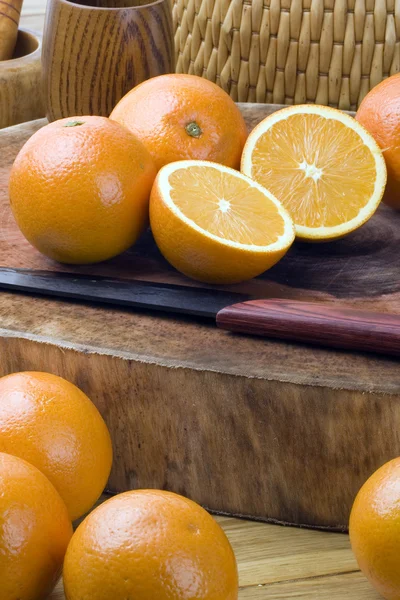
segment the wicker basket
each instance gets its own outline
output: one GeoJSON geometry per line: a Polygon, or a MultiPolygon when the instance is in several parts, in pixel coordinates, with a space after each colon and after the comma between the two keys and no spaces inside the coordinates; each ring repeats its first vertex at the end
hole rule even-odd
{"type": "Polygon", "coordinates": [[[400,0],[173,0],[177,71],[201,75],[217,83],[237,101],[262,102],[284,104],[312,102],[347,109],[356,109],[368,90],[386,77],[400,71],[400,0]]]}

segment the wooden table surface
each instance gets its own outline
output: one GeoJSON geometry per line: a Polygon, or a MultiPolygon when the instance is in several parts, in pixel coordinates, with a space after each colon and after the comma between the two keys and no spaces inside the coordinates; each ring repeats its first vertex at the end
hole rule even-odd
{"type": "MultiPolygon", "coordinates": [[[[290,598],[328,600],[376,600],[380,598],[374,591],[358,569],[350,548],[348,536],[343,534],[320,532],[245,521],[231,518],[217,517],[227,534],[234,548],[239,563],[240,581],[240,600],[282,600],[290,598]]],[[[21,21],[21,26],[41,32],[43,27],[45,0],[25,0],[21,21]]],[[[64,600],[61,582],[51,596],[51,600],[64,600]]]]}
{"type": "MultiPolygon", "coordinates": [[[[348,536],[340,533],[328,533],[264,524],[229,518],[217,517],[218,522],[222,525],[230,540],[235,551],[239,566],[240,587],[239,600],[284,600],[292,598],[299,600],[377,600],[381,597],[373,590],[368,582],[359,571],[349,546],[348,536]]],[[[61,581],[49,600],[64,600],[63,587],[61,581]]]]}
{"type": "MultiPolygon", "coordinates": [[[[328,533],[245,521],[231,518],[217,517],[217,521],[222,525],[232,544],[239,564],[240,589],[239,600],[284,600],[294,598],[298,600],[376,600],[380,598],[360,572],[350,549],[348,536],[340,533],[328,533]]],[[[49,600],[64,600],[63,587],[61,581],[49,600]]]]}

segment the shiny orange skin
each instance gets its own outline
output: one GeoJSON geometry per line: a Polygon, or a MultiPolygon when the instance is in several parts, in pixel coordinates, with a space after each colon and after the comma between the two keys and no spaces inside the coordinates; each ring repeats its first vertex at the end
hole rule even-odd
{"type": "Polygon", "coordinates": [[[16,457],[0,452],[0,600],[43,600],[53,589],[61,573],[64,556],[72,534],[72,527],[66,507],[56,490],[44,475],[32,465],[16,457]]]}
{"type": "Polygon", "coordinates": [[[221,528],[209,514],[197,504],[181,496],[169,492],[154,490],[138,490],[124,493],[112,498],[93,511],[77,529],[68,548],[64,565],[64,587],[67,600],[146,600],[238,600],[238,577],[235,556],[227,538],[221,528]]]}
{"type": "Polygon", "coordinates": [[[64,119],[52,123],[37,131],[26,143],[18,154],[11,171],[9,189],[11,208],[17,223],[26,239],[41,252],[52,259],[63,263],[80,264],[100,262],[118,255],[135,243],[147,224],[149,195],[156,173],[155,167],[147,150],[130,132],[115,122],[103,117],[84,116],[64,119]]]}
{"type": "Polygon", "coordinates": [[[383,202],[395,209],[400,210],[400,74],[396,74],[384,80],[370,91],[362,101],[357,111],[356,118],[373,136],[383,152],[387,168],[387,184],[383,202]]]}
{"type": "Polygon", "coordinates": [[[349,531],[352,548],[360,568],[379,593],[387,600],[400,600],[400,457],[385,464],[372,475],[363,486],[356,497],[350,516],[349,531]]]}
{"type": "Polygon", "coordinates": [[[34,465],[48,477],[63,499],[69,511],[71,520],[75,520],[91,509],[103,491],[110,473],[112,462],[112,448],[110,436],[106,425],[97,409],[87,396],[73,384],[53,374],[38,372],[20,372],[0,378],[0,451],[15,455],[34,465]]]}
{"type": "Polygon", "coordinates": [[[247,128],[239,109],[229,95],[218,86],[204,78],[186,74],[167,74],[150,79],[140,84],[122,98],[111,113],[110,118],[120,123],[132,131],[144,144],[150,152],[158,170],[166,164],[179,160],[190,159],[208,160],[239,169],[241,155],[247,136],[247,128]],[[202,132],[198,137],[190,136],[185,128],[192,123],[196,123],[202,132]]]}

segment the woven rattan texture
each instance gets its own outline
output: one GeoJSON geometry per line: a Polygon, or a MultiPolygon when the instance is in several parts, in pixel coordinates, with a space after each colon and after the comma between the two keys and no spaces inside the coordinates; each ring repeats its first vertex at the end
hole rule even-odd
{"type": "Polygon", "coordinates": [[[367,92],[384,78],[400,70],[400,0],[173,0],[177,72],[191,73],[205,77],[217,83],[237,101],[262,102],[284,104],[312,102],[347,109],[356,109],[367,92]]]}

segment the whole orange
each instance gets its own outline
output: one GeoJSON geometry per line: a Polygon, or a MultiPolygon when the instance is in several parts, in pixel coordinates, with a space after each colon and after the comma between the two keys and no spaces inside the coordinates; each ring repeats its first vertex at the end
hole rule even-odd
{"type": "Polygon", "coordinates": [[[33,466],[18,458],[1,452],[0,454],[0,600],[42,600],[51,592],[61,573],[64,556],[72,534],[72,527],[66,506],[53,486],[43,474],[33,466]]]}
{"type": "Polygon", "coordinates": [[[355,117],[373,136],[383,152],[387,168],[387,187],[382,201],[394,208],[400,210],[400,74],[396,74],[384,80],[369,92],[362,101],[355,117]]]}
{"type": "Polygon", "coordinates": [[[204,78],[185,74],[167,74],[150,79],[137,86],[122,98],[111,113],[110,118],[120,123],[132,131],[144,144],[150,152],[158,170],[167,163],[185,159],[196,159],[213,161],[234,168],[239,168],[241,155],[247,135],[247,128],[239,109],[229,95],[218,86],[204,78]]]}
{"type": "Polygon", "coordinates": [[[107,427],[98,410],[85,394],[73,384],[53,374],[37,372],[20,372],[0,378],[0,451],[15,455],[34,465],[48,477],[63,499],[69,511],[71,520],[75,520],[91,509],[103,491],[110,473],[112,462],[112,449],[110,437],[107,427]]]}
{"type": "Polygon", "coordinates": [[[149,195],[156,172],[149,153],[135,136],[117,123],[103,117],[85,116],[60,120],[43,127],[28,140],[19,153],[11,170],[9,192],[12,211],[19,227],[29,242],[45,255],[62,263],[80,264],[100,262],[113,257],[128,249],[137,239],[147,224],[149,195]]]}
{"type": "Polygon", "coordinates": [[[357,496],[352,509],[350,517],[349,529],[351,544],[360,568],[379,593],[387,600],[400,600],[400,458],[396,458],[384,465],[373,474],[362,487],[357,496]]]}
{"type": "Polygon", "coordinates": [[[238,576],[234,553],[222,529],[206,511],[193,502],[183,497],[169,492],[154,490],[140,490],[125,493],[111,499],[93,511],[77,529],[68,548],[64,565],[64,587],[67,600],[125,600],[129,598],[137,600],[238,600],[238,576]]]}

